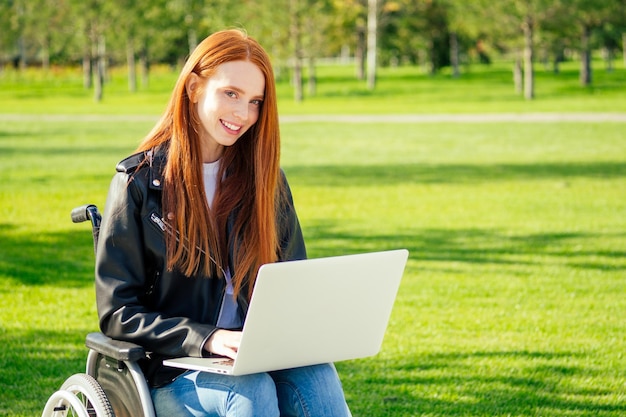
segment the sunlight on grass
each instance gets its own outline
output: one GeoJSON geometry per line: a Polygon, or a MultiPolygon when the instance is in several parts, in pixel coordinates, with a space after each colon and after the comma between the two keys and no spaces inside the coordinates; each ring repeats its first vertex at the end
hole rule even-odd
{"type": "MultiPolygon", "coordinates": [[[[285,123],[282,127],[282,165],[290,181],[311,257],[406,247],[411,254],[381,353],[376,357],[337,364],[354,416],[618,416],[626,413],[624,320],[626,272],[626,130],[623,123],[384,123],[354,124],[318,122],[314,123],[285,123]]],[[[4,352],[0,360],[0,416],[38,416],[48,396],[71,374],[85,371],[84,335],[98,328],[93,283],[93,251],[89,226],[70,223],[70,209],[88,202],[103,206],[116,163],[131,152],[151,127],[152,119],[125,120],[87,119],[0,120],[0,334],[4,352]]],[[[344,74],[319,74],[346,83],[346,92],[319,89],[320,98],[289,109],[291,115],[299,112],[368,111],[367,102],[384,111],[474,111],[471,97],[465,103],[460,97],[481,83],[477,73],[468,74],[461,90],[454,90],[457,81],[412,74],[397,68],[396,81],[385,87],[393,93],[367,94],[344,74]],[[420,91],[433,102],[431,107],[410,96],[420,91]],[[426,89],[439,87],[454,98],[448,104],[445,95],[426,89]]],[[[160,114],[172,76],[162,72],[153,92],[132,97],[123,91],[123,80],[115,78],[120,97],[98,106],[79,87],[63,92],[69,83],[81,82],[75,75],[48,87],[49,79],[38,79],[41,89],[0,90],[0,112],[160,114]],[[39,100],[50,94],[50,87],[60,95],[39,100]]],[[[527,107],[551,106],[551,111],[573,110],[579,105],[567,104],[567,94],[576,94],[593,108],[597,96],[608,97],[603,111],[621,109],[612,92],[576,92],[572,74],[563,74],[570,88],[550,80],[550,95],[527,107]]],[[[508,104],[482,96],[480,110],[514,111],[527,105],[514,98],[508,104]]],[[[490,75],[501,101],[508,87],[505,71],[490,75]]],[[[618,71],[597,83],[610,85],[624,76],[618,71]]],[[[289,104],[289,86],[280,85],[282,105],[289,104]]]]}
{"type": "MultiPolygon", "coordinates": [[[[626,71],[619,62],[612,72],[601,69],[602,61],[596,61],[593,86],[584,88],[579,85],[577,62],[565,62],[558,74],[536,65],[536,99],[529,102],[514,90],[510,62],[498,62],[490,66],[476,65],[465,67],[461,78],[455,79],[445,72],[433,76],[426,74],[418,67],[379,68],[376,91],[368,90],[365,81],[356,79],[354,67],[349,66],[322,66],[317,69],[317,87],[314,94],[308,92],[305,79],[305,100],[299,103],[293,101],[293,88],[289,79],[280,78],[277,87],[280,111],[282,115],[321,114],[369,114],[484,113],[573,112],[626,112],[626,101],[622,99],[626,89],[626,71]]],[[[167,66],[155,66],[152,70],[149,86],[140,86],[137,93],[128,92],[125,69],[121,67],[111,69],[110,78],[104,89],[104,100],[98,104],[94,102],[91,91],[83,88],[80,68],[53,71],[47,75],[31,71],[23,75],[9,69],[0,74],[0,113],[59,114],[134,114],[158,116],[163,112],[178,73],[167,66]]]]}

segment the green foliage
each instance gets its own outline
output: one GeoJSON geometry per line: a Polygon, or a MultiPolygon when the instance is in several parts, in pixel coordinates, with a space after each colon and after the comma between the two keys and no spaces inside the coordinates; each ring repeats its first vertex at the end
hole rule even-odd
{"type": "MultiPolygon", "coordinates": [[[[354,416],[618,416],[626,414],[624,292],[626,281],[626,130],[623,123],[568,122],[552,123],[284,123],[282,164],[289,178],[311,257],[402,247],[409,248],[411,255],[381,353],[377,357],[337,364],[354,416]]],[[[165,72],[152,91],[129,95],[120,87],[98,106],[70,80],[56,85],[49,78],[30,84],[4,78],[0,90],[0,344],[0,415],[14,417],[39,415],[48,396],[71,374],[84,371],[86,351],[83,345],[85,333],[98,329],[93,286],[93,252],[89,227],[70,223],[70,209],[88,202],[103,207],[115,163],[133,150],[164,106],[172,77],[165,72]]],[[[477,75],[458,80],[435,79],[399,71],[381,82],[381,92],[369,96],[334,72],[326,74],[327,88],[298,108],[288,101],[287,85],[281,85],[283,114],[328,113],[340,108],[344,114],[441,110],[445,112],[603,110],[625,110],[617,96],[624,93],[623,70],[605,76],[594,92],[558,79],[546,80],[544,98],[526,107],[515,97],[507,95],[505,72],[485,74],[493,91],[467,98],[485,85],[477,75]]]]}
{"type": "MultiPolygon", "coordinates": [[[[285,63],[294,56],[315,57],[335,57],[346,52],[357,59],[365,55],[366,0],[153,0],[138,2],[126,0],[12,0],[0,2],[0,64],[16,61],[21,65],[41,65],[46,68],[49,62],[65,65],[99,57],[98,45],[107,45],[104,55],[113,62],[126,62],[128,54],[143,58],[151,63],[174,63],[183,59],[197,42],[210,33],[223,28],[242,27],[259,40],[275,58],[285,63]]],[[[380,63],[386,65],[397,60],[430,65],[435,72],[449,64],[452,32],[459,41],[463,62],[476,62],[480,54],[482,59],[496,59],[501,51],[514,52],[521,45],[522,25],[531,24],[537,28],[536,47],[551,56],[560,56],[567,47],[578,49],[581,25],[588,27],[594,35],[593,49],[608,48],[619,52],[621,35],[626,27],[626,13],[623,0],[501,0],[497,2],[480,0],[378,0],[379,20],[378,37],[380,63]],[[494,56],[486,56],[486,48],[494,56]]]]}

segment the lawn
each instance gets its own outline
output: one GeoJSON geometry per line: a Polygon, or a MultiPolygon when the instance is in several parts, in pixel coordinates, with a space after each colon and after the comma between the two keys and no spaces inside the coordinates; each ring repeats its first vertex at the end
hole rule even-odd
{"type": "MultiPolygon", "coordinates": [[[[415,67],[380,68],[376,90],[368,91],[365,81],[357,81],[353,66],[320,66],[317,71],[316,93],[311,95],[305,85],[305,100],[299,103],[293,102],[293,87],[288,79],[280,76],[277,88],[281,115],[324,114],[399,114],[461,113],[596,112],[626,112],[626,71],[622,62],[616,62],[614,71],[605,71],[603,61],[594,61],[593,84],[589,87],[581,87],[578,78],[579,68],[576,62],[563,62],[559,74],[536,65],[535,101],[528,101],[514,91],[511,62],[497,62],[490,66],[476,65],[464,67],[460,78],[454,79],[445,71],[433,76],[415,67]]],[[[160,114],[176,80],[177,73],[170,68],[156,66],[152,69],[149,86],[140,86],[137,93],[128,92],[125,69],[114,68],[110,71],[102,102],[96,104],[92,98],[92,92],[83,88],[80,68],[68,69],[54,69],[46,74],[36,71],[28,71],[23,74],[8,70],[0,74],[0,113],[59,114],[134,114],[151,115],[160,114]]]]}
{"type": "MultiPolygon", "coordinates": [[[[626,326],[623,317],[626,312],[626,131],[624,123],[368,123],[284,123],[282,164],[289,178],[311,257],[406,247],[411,254],[381,353],[375,357],[337,364],[354,416],[618,416],[626,414],[626,326]]],[[[5,78],[0,93],[0,113],[112,115],[127,112],[149,116],[135,120],[114,119],[30,118],[25,121],[0,119],[0,344],[0,416],[38,416],[48,396],[71,374],[83,371],[86,354],[84,334],[97,329],[93,282],[93,256],[89,226],[72,224],[68,214],[73,207],[90,201],[103,207],[115,163],[129,153],[152,125],[151,116],[161,111],[151,100],[165,100],[167,94],[142,92],[136,97],[110,97],[111,102],[94,105],[86,95],[62,95],[62,89],[38,90],[5,78]]],[[[545,73],[547,93],[531,105],[517,98],[502,98],[498,93],[473,108],[460,95],[448,105],[445,93],[454,82],[466,93],[480,80],[420,79],[414,83],[400,77],[380,80],[391,92],[388,107],[346,109],[356,92],[335,99],[329,91],[295,109],[283,104],[287,114],[330,113],[341,106],[343,112],[429,113],[428,106],[409,103],[403,112],[403,90],[414,91],[424,85],[443,85],[441,93],[432,92],[432,112],[513,111],[530,105],[533,111],[577,111],[577,107],[600,111],[625,111],[613,88],[578,91],[572,84],[562,98],[556,92],[559,83],[545,73]],[[589,105],[567,104],[573,98],[589,105]],[[606,95],[608,105],[594,97],[606,95]]],[[[617,70],[607,83],[624,78],[624,70],[617,70]]],[[[283,103],[290,103],[286,86],[280,85],[283,103]]],[[[335,82],[335,92],[347,83],[335,82]]]]}

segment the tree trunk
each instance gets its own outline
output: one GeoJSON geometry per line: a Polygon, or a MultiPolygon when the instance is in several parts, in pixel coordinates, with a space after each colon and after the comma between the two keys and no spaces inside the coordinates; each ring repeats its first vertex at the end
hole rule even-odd
{"type": "Polygon", "coordinates": [[[99,46],[99,62],[102,80],[103,84],[109,80],[108,62],[106,54],[106,39],[105,35],[101,35],[99,38],[98,48],[99,46]]]}
{"type": "Polygon", "coordinates": [[[581,59],[580,82],[581,86],[587,86],[591,85],[592,80],[591,69],[591,62],[590,39],[590,28],[584,25],[581,36],[581,59]]]}
{"type": "Polygon", "coordinates": [[[48,72],[50,68],[50,56],[49,47],[45,46],[43,46],[41,51],[42,57],[41,56],[42,64],[42,69],[44,72],[48,72]]]}
{"type": "Polygon", "coordinates": [[[622,43],[623,59],[624,67],[626,67],[626,32],[625,32],[623,33],[622,34],[622,43]]]}
{"type": "Polygon", "coordinates": [[[293,77],[292,81],[294,89],[294,100],[297,102],[302,102],[304,97],[303,92],[302,69],[302,58],[303,54],[302,49],[302,44],[300,22],[299,4],[298,0],[290,0],[290,32],[294,47],[293,54],[293,77]]]}
{"type": "Polygon", "coordinates": [[[95,66],[96,70],[94,94],[94,100],[99,103],[103,97],[103,86],[105,77],[106,47],[106,43],[104,35],[100,35],[97,39],[96,52],[95,56],[96,58],[95,66]]]}
{"type": "Polygon", "coordinates": [[[355,52],[356,70],[356,75],[358,80],[364,80],[366,71],[366,33],[364,29],[359,27],[357,30],[357,43],[355,52]]]}
{"type": "Polygon", "coordinates": [[[436,75],[438,67],[437,66],[437,57],[436,59],[437,52],[434,38],[430,37],[427,42],[427,48],[426,52],[427,60],[427,72],[432,76],[436,75]]]}
{"type": "Polygon", "coordinates": [[[522,94],[523,90],[523,70],[522,61],[519,57],[515,61],[513,69],[513,76],[515,91],[518,94],[522,94]]]}
{"type": "Polygon", "coordinates": [[[602,53],[605,63],[605,67],[607,72],[612,72],[614,68],[613,67],[613,56],[614,56],[612,47],[606,46],[602,48],[602,53]]]}
{"type": "Polygon", "coordinates": [[[525,99],[530,100],[534,99],[534,68],[533,64],[534,54],[534,47],[533,42],[534,28],[532,19],[528,18],[527,19],[523,26],[524,36],[524,50],[523,54],[524,66],[524,76],[523,80],[524,88],[524,95],[525,99]]]}
{"type": "Polygon", "coordinates": [[[377,49],[377,0],[368,0],[367,36],[367,85],[369,90],[373,90],[376,85],[377,49]]]}
{"type": "Polygon", "coordinates": [[[93,84],[92,83],[92,73],[93,75],[92,67],[92,63],[90,54],[86,47],[83,56],[82,62],[83,72],[83,84],[85,89],[91,89],[93,84]]]}
{"type": "Polygon", "coordinates": [[[554,74],[559,74],[560,72],[560,63],[561,59],[559,55],[554,53],[552,70],[554,74]]]}
{"type": "Polygon", "coordinates": [[[145,43],[141,50],[140,55],[141,80],[141,84],[144,89],[147,89],[149,85],[149,68],[150,66],[148,52],[148,48],[145,43]]]}
{"type": "Polygon", "coordinates": [[[24,36],[20,36],[18,39],[18,51],[19,55],[18,60],[18,67],[21,72],[22,72],[26,69],[27,65],[25,40],[24,36]]]}
{"type": "Polygon", "coordinates": [[[42,68],[44,72],[48,72],[50,67],[50,36],[47,34],[45,34],[43,39],[41,52],[42,54],[42,68]]]}
{"type": "Polygon", "coordinates": [[[294,57],[293,72],[293,80],[292,80],[294,88],[294,100],[297,102],[302,102],[304,98],[303,92],[302,69],[302,60],[296,55],[294,57]]]}
{"type": "Polygon", "coordinates": [[[452,70],[452,77],[457,79],[460,75],[459,64],[459,50],[458,37],[456,32],[452,31],[450,34],[450,59],[452,70]]]}
{"type": "MultiPolygon", "coordinates": [[[[20,72],[24,72],[27,66],[26,55],[26,48],[25,29],[24,16],[26,15],[25,6],[20,2],[15,2],[15,4],[17,15],[17,32],[18,36],[17,41],[18,53],[17,62],[14,61],[15,68],[20,70],[20,72]]],[[[3,33],[7,28],[2,28],[3,33]]],[[[8,2],[9,5],[14,2],[8,2]]]]}
{"type": "Polygon", "coordinates": [[[136,65],[135,54],[134,39],[130,35],[127,41],[127,45],[126,52],[127,56],[128,76],[128,87],[130,92],[137,92],[137,84],[136,65]]]}
{"type": "Polygon", "coordinates": [[[308,87],[309,95],[311,96],[315,96],[316,94],[316,90],[317,80],[316,73],[315,58],[311,57],[310,57],[308,61],[308,87]]]}
{"type": "Polygon", "coordinates": [[[94,76],[95,81],[94,84],[94,100],[97,102],[101,102],[103,95],[103,78],[102,76],[98,58],[95,58],[93,65],[96,70],[94,76]]]}
{"type": "Polygon", "coordinates": [[[316,62],[315,55],[320,48],[317,48],[316,23],[313,18],[306,19],[305,27],[306,33],[309,34],[307,46],[308,54],[308,58],[307,62],[308,68],[308,92],[310,96],[315,96],[317,87],[316,62]]]}

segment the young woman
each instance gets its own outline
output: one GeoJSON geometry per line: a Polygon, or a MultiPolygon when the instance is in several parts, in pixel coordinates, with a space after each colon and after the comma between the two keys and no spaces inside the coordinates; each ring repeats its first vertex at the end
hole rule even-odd
{"type": "Polygon", "coordinates": [[[120,162],[110,188],[99,238],[96,263],[96,290],[101,329],[107,336],[140,344],[153,354],[141,365],[150,385],[156,414],[162,416],[350,416],[335,367],[329,364],[237,377],[167,368],[161,364],[164,358],[215,354],[235,358],[258,267],[264,263],[306,258],[305,245],[287,181],[279,167],[280,142],[274,77],[269,58],[260,45],[239,30],[217,32],[205,39],[190,56],[180,75],[164,115],[132,156],[120,162]]]}

